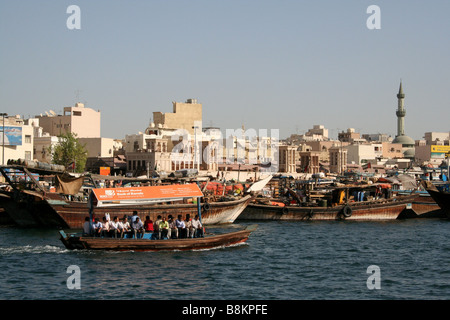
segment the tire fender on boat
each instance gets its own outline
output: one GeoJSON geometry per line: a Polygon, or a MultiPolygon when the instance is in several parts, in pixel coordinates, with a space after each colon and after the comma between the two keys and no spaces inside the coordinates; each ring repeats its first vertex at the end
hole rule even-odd
{"type": "Polygon", "coordinates": [[[287,207],[283,207],[281,211],[282,211],[282,214],[288,214],[289,213],[289,209],[287,207]]]}
{"type": "Polygon", "coordinates": [[[343,209],[342,208],[342,213],[344,216],[345,217],[351,217],[352,213],[352,209],[349,205],[345,205],[343,209]]]}
{"type": "Polygon", "coordinates": [[[203,205],[203,209],[204,211],[208,211],[210,208],[210,207],[209,203],[204,203],[203,205]]]}

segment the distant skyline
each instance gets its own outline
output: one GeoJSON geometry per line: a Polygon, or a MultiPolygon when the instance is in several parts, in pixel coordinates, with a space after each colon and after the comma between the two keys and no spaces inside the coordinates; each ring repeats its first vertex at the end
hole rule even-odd
{"type": "Polygon", "coordinates": [[[0,0],[0,82],[1,112],[29,117],[51,110],[61,114],[64,107],[72,106],[78,101],[93,109],[101,111],[101,137],[123,139],[128,134],[143,132],[149,124],[154,111],[172,112],[172,101],[183,102],[193,97],[203,104],[203,126],[221,127],[222,131],[241,127],[259,129],[280,129],[280,139],[294,133],[303,134],[316,125],[325,125],[331,138],[337,138],[337,133],[351,127],[361,133],[386,133],[395,138],[397,127],[397,93],[401,79],[405,96],[405,134],[416,140],[429,131],[450,132],[450,78],[449,74],[450,40],[450,2],[442,0],[426,1],[379,1],[351,0],[345,1],[257,0],[223,1],[203,0],[177,1],[135,0],[62,0],[0,0]],[[367,29],[366,21],[371,15],[365,11],[373,4],[381,9],[380,30],[367,29]],[[80,8],[80,29],[69,30],[66,22],[71,15],[65,11],[73,4],[80,8]]]}

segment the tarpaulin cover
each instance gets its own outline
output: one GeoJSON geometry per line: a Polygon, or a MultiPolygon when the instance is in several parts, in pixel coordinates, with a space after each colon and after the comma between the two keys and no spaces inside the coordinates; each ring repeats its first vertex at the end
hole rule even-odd
{"type": "Polygon", "coordinates": [[[84,176],[78,177],[73,177],[66,173],[60,175],[56,175],[56,179],[55,184],[57,194],[58,193],[62,193],[70,195],[74,195],[78,193],[80,189],[83,184],[84,178],[84,176]]]}

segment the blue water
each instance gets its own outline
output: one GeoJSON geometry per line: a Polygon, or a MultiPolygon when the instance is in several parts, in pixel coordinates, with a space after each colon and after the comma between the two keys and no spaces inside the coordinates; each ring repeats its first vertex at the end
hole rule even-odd
{"type": "MultiPolygon", "coordinates": [[[[250,237],[247,243],[236,247],[190,252],[103,252],[66,250],[60,241],[57,231],[0,227],[0,299],[130,299],[223,300],[363,299],[450,299],[450,246],[449,237],[450,221],[433,219],[381,222],[258,222],[258,228],[250,237]],[[69,289],[66,282],[73,273],[67,273],[68,266],[77,265],[80,271],[80,289],[69,289]],[[372,274],[367,272],[367,268],[372,265],[379,266],[379,289],[368,289],[367,280],[372,274]]],[[[232,231],[250,224],[245,222],[208,230],[218,232],[232,231]]]]}

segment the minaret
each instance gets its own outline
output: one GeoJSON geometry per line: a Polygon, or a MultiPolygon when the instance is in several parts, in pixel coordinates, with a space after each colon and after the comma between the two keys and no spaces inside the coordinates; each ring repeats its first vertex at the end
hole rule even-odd
{"type": "Polygon", "coordinates": [[[404,108],[404,101],[405,95],[403,92],[402,86],[402,82],[400,82],[400,84],[399,91],[397,95],[398,101],[398,108],[396,112],[398,119],[397,136],[401,136],[405,135],[404,124],[404,118],[406,115],[406,111],[404,108]]]}

